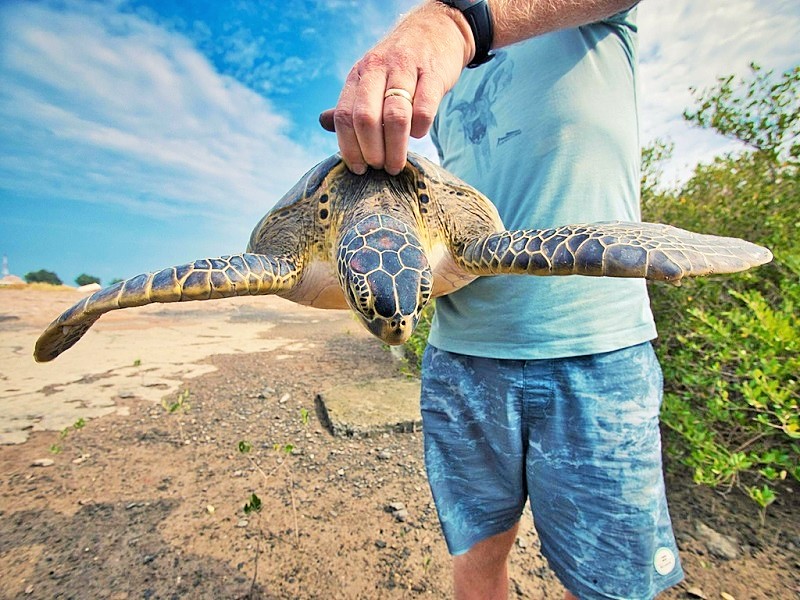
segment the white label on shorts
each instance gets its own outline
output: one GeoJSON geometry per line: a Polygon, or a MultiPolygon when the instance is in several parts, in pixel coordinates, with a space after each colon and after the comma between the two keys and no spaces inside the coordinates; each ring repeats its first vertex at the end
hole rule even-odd
{"type": "Polygon", "coordinates": [[[660,547],[655,553],[653,560],[654,567],[659,575],[666,575],[672,572],[676,565],[676,558],[672,550],[666,547],[660,547]]]}

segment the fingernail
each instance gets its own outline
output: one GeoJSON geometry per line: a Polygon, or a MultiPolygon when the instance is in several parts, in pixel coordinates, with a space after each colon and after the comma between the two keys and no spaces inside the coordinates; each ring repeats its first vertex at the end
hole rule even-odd
{"type": "Polygon", "coordinates": [[[354,164],[350,166],[350,170],[354,173],[358,175],[364,175],[367,171],[367,165],[363,164],[354,164]]]}

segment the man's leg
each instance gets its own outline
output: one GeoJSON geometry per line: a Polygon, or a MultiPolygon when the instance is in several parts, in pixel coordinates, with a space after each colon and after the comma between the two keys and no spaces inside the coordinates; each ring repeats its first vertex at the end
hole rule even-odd
{"type": "Polygon", "coordinates": [[[508,596],[508,582],[507,561],[508,555],[513,544],[519,527],[519,522],[509,530],[476,543],[469,551],[464,554],[454,557],[453,562],[455,600],[506,600],[508,596]]]}
{"type": "Polygon", "coordinates": [[[421,403],[427,474],[449,551],[453,556],[455,595],[459,600],[474,598],[506,598],[508,589],[506,561],[515,539],[519,520],[527,500],[523,438],[521,434],[521,361],[503,361],[453,354],[429,346],[424,355],[421,403]]]}
{"type": "MultiPolygon", "coordinates": [[[[486,539],[473,546],[468,552],[453,559],[453,565],[455,600],[506,600],[509,592],[507,562],[509,553],[514,542],[519,528],[519,523],[509,530],[486,539]]],[[[579,600],[568,591],[565,591],[564,600],[579,600]]]]}

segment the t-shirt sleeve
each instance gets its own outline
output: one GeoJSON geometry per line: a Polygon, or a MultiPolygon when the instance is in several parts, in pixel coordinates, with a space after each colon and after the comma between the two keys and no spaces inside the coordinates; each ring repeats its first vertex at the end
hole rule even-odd
{"type": "Polygon", "coordinates": [[[615,14],[603,20],[602,22],[620,27],[626,28],[634,32],[637,32],[636,15],[638,2],[630,8],[615,14]]]}

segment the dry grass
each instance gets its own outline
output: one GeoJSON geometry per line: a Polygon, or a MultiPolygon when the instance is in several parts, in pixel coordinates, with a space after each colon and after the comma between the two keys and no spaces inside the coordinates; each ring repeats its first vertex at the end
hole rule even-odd
{"type": "Polygon", "coordinates": [[[44,283],[40,283],[18,283],[14,284],[0,285],[0,293],[4,290],[19,290],[42,291],[53,291],[57,292],[66,291],[75,291],[76,288],[64,285],[55,285],[44,283]]]}

